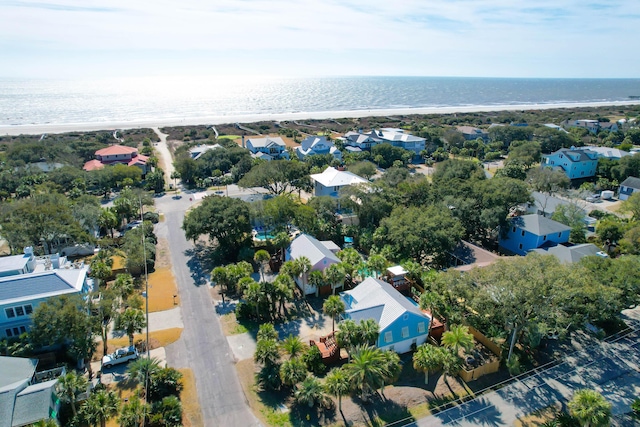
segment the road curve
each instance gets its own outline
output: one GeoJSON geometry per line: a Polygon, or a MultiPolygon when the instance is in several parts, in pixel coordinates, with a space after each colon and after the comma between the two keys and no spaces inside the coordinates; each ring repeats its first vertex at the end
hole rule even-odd
{"type": "Polygon", "coordinates": [[[250,410],[238,379],[231,350],[221,328],[212,300],[208,283],[193,252],[194,246],[187,241],[181,228],[185,210],[192,204],[187,196],[177,200],[169,195],[156,199],[156,207],[165,214],[165,221],[158,224],[158,234],[166,235],[170,246],[172,267],[180,294],[184,326],[184,330],[179,341],[166,347],[168,364],[173,367],[192,368],[196,379],[196,386],[205,426],[244,427],[261,425],[250,410]]]}

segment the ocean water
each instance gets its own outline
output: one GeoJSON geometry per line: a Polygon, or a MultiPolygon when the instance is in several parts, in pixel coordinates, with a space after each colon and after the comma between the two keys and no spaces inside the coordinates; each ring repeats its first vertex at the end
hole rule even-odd
{"type": "Polygon", "coordinates": [[[159,77],[93,80],[60,80],[0,79],[0,126],[13,125],[71,124],[111,122],[185,120],[212,117],[232,118],[240,116],[345,111],[462,107],[505,105],[538,105],[564,103],[589,103],[630,101],[629,96],[640,96],[640,79],[535,79],[416,77],[339,77],[317,78],[191,77],[159,77]]]}

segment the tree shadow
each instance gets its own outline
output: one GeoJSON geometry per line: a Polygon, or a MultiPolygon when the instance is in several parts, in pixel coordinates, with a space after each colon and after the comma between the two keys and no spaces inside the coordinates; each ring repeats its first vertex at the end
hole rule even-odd
{"type": "Polygon", "coordinates": [[[444,423],[457,423],[464,420],[475,425],[497,426],[504,425],[501,411],[493,404],[484,397],[482,397],[448,409],[440,412],[434,415],[444,423]]]}
{"type": "Polygon", "coordinates": [[[358,397],[352,397],[352,401],[358,405],[361,409],[366,425],[373,427],[380,427],[398,421],[403,420],[404,424],[416,421],[415,417],[410,413],[407,406],[385,398],[380,394],[376,392],[365,401],[358,397]]]}
{"type": "Polygon", "coordinates": [[[188,259],[186,264],[191,273],[191,276],[194,282],[195,286],[199,287],[208,284],[207,278],[208,278],[213,265],[212,259],[215,258],[216,250],[205,245],[201,242],[197,242],[194,247],[186,250],[184,254],[188,259]]]}

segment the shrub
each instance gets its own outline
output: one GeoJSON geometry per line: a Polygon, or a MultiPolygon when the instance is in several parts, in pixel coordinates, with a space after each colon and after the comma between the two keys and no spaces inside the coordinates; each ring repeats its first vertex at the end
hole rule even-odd
{"type": "Polygon", "coordinates": [[[303,354],[302,359],[306,366],[308,370],[317,376],[322,374],[326,371],[326,367],[322,361],[322,356],[320,351],[316,345],[312,346],[303,354]]]}
{"type": "Polygon", "coordinates": [[[154,224],[159,222],[159,214],[156,212],[145,212],[143,215],[143,220],[145,221],[149,221],[154,224]]]}
{"type": "Polygon", "coordinates": [[[151,376],[149,383],[149,399],[153,401],[158,401],[168,396],[177,396],[183,388],[183,385],[180,381],[183,375],[180,372],[173,368],[163,368],[151,376]]]}
{"type": "Polygon", "coordinates": [[[252,317],[253,311],[252,307],[248,304],[243,302],[239,302],[236,306],[235,310],[236,318],[239,319],[248,319],[252,317]]]}

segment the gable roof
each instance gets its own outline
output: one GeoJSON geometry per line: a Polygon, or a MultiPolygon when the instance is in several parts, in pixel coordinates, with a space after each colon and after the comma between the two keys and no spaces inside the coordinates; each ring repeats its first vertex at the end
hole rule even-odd
{"type": "Polygon", "coordinates": [[[137,148],[130,147],[116,144],[110,146],[96,151],[94,155],[100,156],[113,155],[117,155],[130,154],[137,153],[137,148]]]}
{"type": "Polygon", "coordinates": [[[251,145],[255,148],[269,147],[273,145],[276,145],[281,147],[285,147],[286,145],[283,140],[279,137],[267,137],[265,138],[253,138],[247,139],[247,143],[251,142],[251,145]]]}
{"type": "Polygon", "coordinates": [[[346,311],[350,318],[356,321],[367,319],[373,319],[378,323],[381,332],[406,313],[410,313],[419,316],[423,317],[428,320],[429,316],[424,313],[415,305],[389,284],[381,280],[369,277],[353,289],[340,294],[348,307],[346,311]]]}
{"type": "Polygon", "coordinates": [[[626,156],[630,156],[631,153],[616,148],[606,147],[589,146],[587,150],[595,152],[601,157],[615,159],[619,159],[626,156]]]}
{"type": "Polygon", "coordinates": [[[569,149],[563,148],[558,150],[550,155],[546,155],[546,157],[552,156],[556,154],[564,154],[568,161],[574,162],[597,161],[598,153],[589,149],[569,149]],[[590,157],[589,154],[595,156],[595,158],[590,157]]]}
{"type": "Polygon", "coordinates": [[[291,243],[289,250],[290,255],[292,259],[296,259],[305,255],[310,260],[312,267],[325,258],[336,263],[340,262],[340,259],[325,245],[310,235],[304,234],[299,234],[291,243]]]}
{"type": "Polygon", "coordinates": [[[555,255],[562,263],[576,263],[586,256],[598,255],[601,251],[597,246],[589,243],[586,243],[567,247],[563,245],[559,245],[542,249],[534,249],[535,253],[555,255]]]}
{"type": "Polygon", "coordinates": [[[511,224],[521,229],[532,233],[539,236],[569,231],[571,228],[563,224],[540,215],[533,214],[511,218],[511,224]]]}
{"type": "Polygon", "coordinates": [[[640,190],[640,178],[633,177],[629,176],[621,183],[621,186],[629,187],[631,188],[640,190]]]}
{"type": "Polygon", "coordinates": [[[20,392],[16,397],[13,412],[12,426],[24,426],[50,417],[49,409],[51,405],[51,401],[55,386],[58,380],[54,379],[45,382],[29,386],[20,392]]]}
{"type": "Polygon", "coordinates": [[[97,159],[93,159],[86,162],[83,167],[83,170],[88,171],[90,171],[104,168],[105,165],[97,159]]]}
{"type": "Polygon", "coordinates": [[[189,149],[189,152],[193,160],[195,160],[199,159],[202,155],[211,150],[214,150],[220,148],[224,148],[219,144],[210,145],[206,144],[199,144],[189,149]]]}
{"type": "Polygon", "coordinates": [[[326,187],[345,186],[366,183],[369,181],[359,176],[347,171],[340,171],[332,167],[329,167],[320,174],[314,174],[310,175],[311,179],[318,182],[326,187]]]}
{"type": "Polygon", "coordinates": [[[69,269],[60,269],[36,273],[11,276],[0,278],[0,301],[3,303],[10,303],[30,300],[36,298],[44,298],[59,295],[81,292],[83,287],[87,272],[86,268],[73,268],[69,269]]]}
{"type": "Polygon", "coordinates": [[[0,356],[0,392],[2,392],[6,387],[22,381],[31,379],[35,372],[38,361],[37,359],[32,359],[17,357],[12,357],[0,356]]]}

